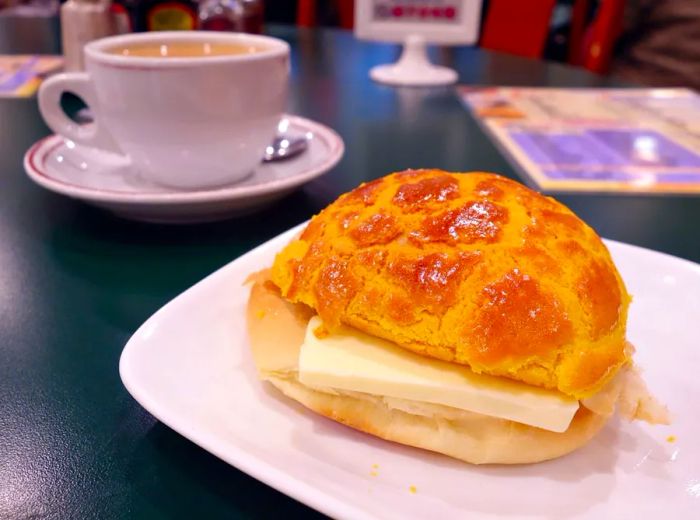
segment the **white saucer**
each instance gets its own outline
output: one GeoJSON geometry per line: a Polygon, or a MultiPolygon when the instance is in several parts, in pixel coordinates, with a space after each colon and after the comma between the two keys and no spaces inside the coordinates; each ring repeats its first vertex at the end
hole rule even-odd
{"type": "Polygon", "coordinates": [[[29,177],[44,188],[106,209],[122,217],[143,221],[167,223],[191,223],[217,220],[252,212],[284,196],[308,181],[323,174],[337,164],[344,152],[344,143],[335,131],[323,125],[301,117],[285,116],[290,122],[288,131],[292,134],[306,134],[310,136],[308,149],[299,156],[282,161],[262,163],[245,180],[226,186],[207,190],[182,191],[151,184],[141,178],[125,158],[106,152],[81,146],[54,134],[34,144],[25,154],[24,167],[29,177]]]}

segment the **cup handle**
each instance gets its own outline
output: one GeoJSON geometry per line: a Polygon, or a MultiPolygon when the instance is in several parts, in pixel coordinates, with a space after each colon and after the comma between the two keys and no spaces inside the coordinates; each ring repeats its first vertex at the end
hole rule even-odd
{"type": "Polygon", "coordinates": [[[77,143],[119,154],[124,155],[110,134],[99,122],[96,97],[93,83],[88,73],[76,72],[56,74],[42,82],[38,94],[39,108],[42,116],[49,127],[56,133],[77,143]],[[94,122],[90,124],[79,124],[67,117],[60,104],[61,95],[65,92],[71,92],[84,100],[94,115],[94,122]]]}

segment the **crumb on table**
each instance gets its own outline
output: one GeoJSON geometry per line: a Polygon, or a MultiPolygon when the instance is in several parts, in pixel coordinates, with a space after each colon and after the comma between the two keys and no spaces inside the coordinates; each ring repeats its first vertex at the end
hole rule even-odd
{"type": "Polygon", "coordinates": [[[666,441],[670,443],[674,443],[676,440],[676,436],[674,435],[669,435],[666,439],[666,441]]]}
{"type": "Polygon", "coordinates": [[[409,492],[413,494],[415,494],[417,491],[417,489],[415,485],[410,485],[409,488],[409,492]]]}

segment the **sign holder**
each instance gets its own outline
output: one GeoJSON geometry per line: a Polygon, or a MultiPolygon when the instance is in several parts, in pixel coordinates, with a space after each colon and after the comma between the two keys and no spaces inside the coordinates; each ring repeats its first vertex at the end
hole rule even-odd
{"type": "Polygon", "coordinates": [[[428,86],[454,84],[458,78],[457,72],[447,67],[432,64],[429,59],[426,44],[457,45],[473,44],[477,40],[482,0],[357,0],[355,20],[355,33],[358,38],[366,40],[400,42],[404,45],[400,59],[396,63],[374,66],[370,72],[370,78],[381,83],[400,86],[428,86]]]}

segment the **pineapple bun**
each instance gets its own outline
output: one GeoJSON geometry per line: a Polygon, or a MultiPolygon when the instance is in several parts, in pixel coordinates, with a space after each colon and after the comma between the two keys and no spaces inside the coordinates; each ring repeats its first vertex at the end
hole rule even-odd
{"type": "Polygon", "coordinates": [[[342,324],[391,341],[403,348],[425,356],[468,366],[475,372],[502,377],[561,392],[578,400],[594,394],[610,381],[631,355],[624,336],[630,297],[608,251],[596,232],[564,205],[511,180],[488,172],[454,173],[431,169],[397,172],[364,184],[341,196],[312,219],[302,233],[276,256],[270,279],[287,301],[312,307],[330,332],[342,324]]]}

